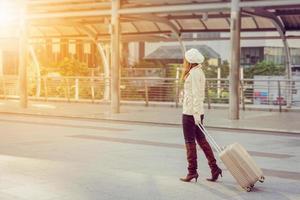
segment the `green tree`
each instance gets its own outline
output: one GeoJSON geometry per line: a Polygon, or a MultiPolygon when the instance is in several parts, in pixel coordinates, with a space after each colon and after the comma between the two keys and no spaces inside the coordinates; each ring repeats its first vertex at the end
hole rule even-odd
{"type": "Polygon", "coordinates": [[[205,59],[203,63],[202,62],[202,67],[206,77],[209,78],[216,78],[217,76],[217,67],[215,66],[209,65],[208,60],[208,59],[206,56],[205,59]]]}
{"type": "Polygon", "coordinates": [[[86,63],[83,63],[77,60],[78,59],[70,58],[67,57],[62,60],[56,63],[50,63],[49,66],[43,66],[41,70],[43,75],[47,75],[49,73],[57,73],[61,75],[62,76],[88,76],[89,74],[89,69],[86,63]]]}
{"type": "Polygon", "coordinates": [[[253,67],[248,68],[244,70],[244,77],[247,78],[252,78],[256,75],[274,76],[283,75],[284,75],[285,71],[285,68],[282,66],[274,64],[276,63],[266,61],[263,61],[259,62],[253,67]]]}
{"type": "Polygon", "coordinates": [[[83,63],[77,60],[78,59],[69,58],[65,58],[60,62],[56,64],[58,65],[56,65],[58,69],[60,74],[63,76],[88,76],[89,74],[89,69],[86,63],[83,63]]]}
{"type": "Polygon", "coordinates": [[[221,66],[221,78],[227,78],[229,75],[229,63],[226,59],[221,65],[220,68],[221,66]]]}
{"type": "Polygon", "coordinates": [[[201,65],[203,65],[203,69],[205,74],[207,78],[217,78],[217,72],[219,67],[220,67],[221,71],[221,78],[227,78],[229,74],[229,63],[226,61],[224,61],[221,65],[217,66],[213,65],[209,65],[207,59],[205,59],[204,63],[201,65]]]}

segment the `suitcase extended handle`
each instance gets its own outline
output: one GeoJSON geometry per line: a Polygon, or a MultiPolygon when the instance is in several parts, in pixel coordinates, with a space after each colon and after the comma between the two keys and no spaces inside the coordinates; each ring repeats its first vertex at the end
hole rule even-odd
{"type": "Polygon", "coordinates": [[[204,134],[215,149],[218,153],[221,153],[222,151],[221,147],[217,144],[213,137],[209,134],[208,133],[202,124],[198,123],[200,124],[197,124],[200,129],[204,134]]]}

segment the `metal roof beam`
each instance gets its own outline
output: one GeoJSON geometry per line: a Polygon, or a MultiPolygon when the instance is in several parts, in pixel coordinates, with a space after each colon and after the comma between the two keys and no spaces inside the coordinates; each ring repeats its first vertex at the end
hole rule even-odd
{"type": "Polygon", "coordinates": [[[276,28],[279,31],[280,35],[284,36],[286,31],[286,30],[284,26],[280,20],[277,17],[274,13],[268,12],[268,11],[261,8],[257,8],[253,11],[255,12],[247,11],[243,11],[243,12],[253,16],[258,16],[266,18],[271,20],[273,24],[276,28]]]}
{"type": "Polygon", "coordinates": [[[155,13],[165,13],[184,12],[203,11],[208,11],[225,10],[229,10],[231,4],[229,3],[203,3],[199,4],[192,4],[172,5],[152,6],[145,7],[129,8],[123,8],[119,10],[120,15],[129,14],[136,14],[155,13]]]}
{"type": "MultiPolygon", "coordinates": [[[[121,14],[134,14],[155,13],[161,13],[182,12],[204,11],[229,10],[232,3],[228,2],[219,3],[221,2],[216,2],[214,3],[204,3],[192,4],[172,5],[152,6],[146,7],[128,8],[124,8],[119,10],[120,15],[121,14]]],[[[245,1],[239,3],[240,8],[255,7],[276,6],[287,6],[300,5],[300,4],[299,0],[266,0],[262,1],[245,1]]]]}
{"type": "Polygon", "coordinates": [[[45,4],[47,5],[30,6],[29,9],[31,11],[52,11],[59,11],[70,10],[72,11],[77,10],[81,10],[92,9],[93,10],[106,8],[109,9],[111,4],[109,3],[104,3],[106,4],[100,3],[86,3],[84,4],[57,4],[51,5],[45,4]]]}
{"type": "Polygon", "coordinates": [[[110,16],[111,12],[110,10],[98,10],[96,11],[85,11],[67,12],[47,13],[35,14],[30,14],[26,17],[30,20],[35,19],[45,19],[62,18],[76,18],[85,17],[102,16],[110,16]]]}
{"type": "Polygon", "coordinates": [[[156,15],[146,14],[147,15],[135,16],[126,16],[126,18],[133,19],[148,21],[162,23],[168,26],[171,30],[173,32],[179,36],[180,38],[180,30],[178,30],[178,28],[166,18],[157,16],[156,15]]]}
{"type": "Polygon", "coordinates": [[[296,15],[300,15],[300,10],[276,10],[274,13],[275,15],[280,16],[285,16],[296,15]]]}
{"type": "MultiPolygon", "coordinates": [[[[97,37],[97,32],[95,32],[91,29],[88,27],[87,27],[80,23],[69,20],[52,20],[48,22],[47,26],[49,26],[53,27],[57,29],[58,26],[68,26],[76,28],[84,33],[89,37],[94,39],[95,41],[97,37]]],[[[36,25],[38,27],[40,26],[37,24],[33,24],[31,25],[36,25]]],[[[40,25],[43,26],[43,25],[44,24],[40,25]]],[[[63,36],[62,34],[61,36],[63,36]]]]}
{"type": "MultiPolygon", "coordinates": [[[[172,38],[168,38],[160,36],[146,35],[127,35],[122,37],[123,42],[124,41],[143,41],[147,38],[147,41],[157,41],[155,42],[164,41],[177,41],[176,39],[172,38]]],[[[30,38],[33,39],[54,38],[71,39],[89,39],[91,38],[86,35],[63,35],[65,36],[58,35],[54,35],[46,37],[42,36],[35,36],[30,38]]],[[[241,40],[264,40],[268,39],[277,40],[283,39],[279,36],[255,36],[249,37],[251,36],[247,37],[241,37],[241,40]]],[[[223,37],[221,38],[204,38],[206,39],[197,38],[197,40],[202,41],[218,40],[219,41],[229,40],[231,38],[227,37],[223,37]]],[[[97,39],[97,41],[109,41],[111,36],[107,35],[106,36],[102,36],[97,39]]],[[[285,37],[289,40],[295,40],[293,39],[299,40],[300,36],[291,36],[293,35],[285,37]]],[[[185,41],[193,41],[196,39],[194,38],[186,38],[182,40],[185,41]]],[[[40,42],[33,41],[29,43],[38,43],[40,42]]]]}
{"type": "MultiPolygon", "coordinates": [[[[182,19],[196,19],[201,18],[204,16],[201,14],[194,14],[190,15],[188,14],[186,15],[169,15],[165,17],[169,19],[169,20],[182,19]]],[[[230,18],[230,14],[227,14],[224,13],[220,14],[209,14],[207,15],[208,19],[215,18],[221,19],[226,18],[230,18]]],[[[242,15],[242,17],[250,17],[247,15],[242,15]]]]}
{"type": "MultiPolygon", "coordinates": [[[[170,12],[168,13],[177,12],[181,12],[202,11],[206,11],[225,10],[229,10],[230,8],[230,3],[206,3],[202,4],[198,4],[178,5],[169,5],[144,7],[130,8],[122,8],[117,12],[122,15],[127,14],[135,14],[156,13],[163,13],[170,12]]],[[[36,14],[32,14],[27,17],[30,19],[40,19],[55,18],[78,17],[101,16],[110,16],[111,14],[111,10],[96,10],[94,11],[86,11],[68,12],[46,13],[36,14]]]]}
{"type": "Polygon", "coordinates": [[[145,14],[140,16],[133,16],[128,18],[139,19],[141,19],[146,21],[157,22],[162,23],[168,26],[170,29],[175,35],[179,42],[183,53],[185,52],[185,47],[182,41],[181,37],[181,33],[175,25],[166,18],[157,16],[155,15],[149,14],[145,14]]]}
{"type": "Polygon", "coordinates": [[[97,33],[96,33],[89,28],[81,25],[76,25],[77,28],[87,34],[90,39],[95,42],[97,37],[97,33]]]}
{"type": "MultiPolygon", "coordinates": [[[[229,10],[231,3],[229,2],[218,3],[208,3],[194,4],[172,5],[150,6],[146,7],[128,8],[122,8],[117,12],[121,15],[139,14],[154,13],[166,13],[191,12],[208,11],[229,10]]],[[[86,11],[68,12],[46,13],[36,14],[32,14],[27,17],[30,19],[36,19],[57,18],[78,17],[101,16],[110,16],[112,10],[96,10],[92,11],[86,11]]],[[[266,0],[262,1],[252,1],[240,2],[239,5],[242,8],[276,6],[287,6],[300,5],[299,0],[287,0],[283,1],[279,0],[266,0]]]]}
{"type": "MultiPolygon", "coordinates": [[[[27,0],[27,5],[39,5],[56,4],[65,4],[82,3],[92,3],[96,1],[90,1],[74,0],[27,0]]],[[[107,3],[107,2],[101,2],[103,3],[107,3]]],[[[110,4],[112,3],[108,2],[109,4],[112,5],[110,4]]]]}
{"type": "Polygon", "coordinates": [[[277,7],[284,6],[291,6],[300,5],[300,1],[298,0],[263,0],[261,1],[244,1],[239,3],[239,6],[242,8],[246,8],[263,7],[268,7],[273,6],[277,7]]]}

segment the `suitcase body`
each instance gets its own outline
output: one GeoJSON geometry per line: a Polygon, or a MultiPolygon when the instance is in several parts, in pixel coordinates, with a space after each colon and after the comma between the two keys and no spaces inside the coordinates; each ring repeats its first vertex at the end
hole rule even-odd
{"type": "Polygon", "coordinates": [[[254,186],[257,181],[264,182],[265,178],[262,171],[250,155],[243,146],[237,143],[232,144],[223,148],[220,147],[212,137],[208,134],[203,125],[199,124],[200,129],[205,135],[210,143],[218,153],[220,158],[228,170],[232,175],[240,186],[247,191],[250,192],[254,186]]]}
{"type": "Polygon", "coordinates": [[[241,187],[247,191],[251,191],[251,190],[254,186],[254,184],[258,181],[263,182],[265,178],[264,178],[262,170],[258,167],[256,163],[243,146],[237,143],[235,143],[228,146],[219,153],[220,158],[223,162],[226,167],[241,187]]]}

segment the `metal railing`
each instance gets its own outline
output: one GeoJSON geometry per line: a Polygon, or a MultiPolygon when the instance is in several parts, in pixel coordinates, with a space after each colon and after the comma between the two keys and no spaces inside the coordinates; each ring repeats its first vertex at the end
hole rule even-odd
{"type": "MultiPolygon", "coordinates": [[[[108,99],[105,94],[105,89],[109,88],[109,82],[103,78],[99,77],[28,77],[28,95],[30,99],[45,100],[77,101],[89,101],[94,102],[94,100],[103,100],[108,99]]],[[[10,98],[19,98],[19,93],[18,88],[19,88],[17,76],[2,76],[0,79],[0,97],[5,99],[10,98]]]]}
{"type": "MultiPolygon", "coordinates": [[[[43,100],[55,100],[71,102],[77,101],[84,102],[109,102],[109,97],[110,89],[109,80],[102,77],[30,77],[28,80],[28,94],[30,99],[43,100]]],[[[300,107],[300,77],[299,80],[294,80],[290,81],[282,79],[274,80],[245,79],[240,81],[241,107],[244,109],[249,106],[265,107],[276,106],[281,111],[283,106],[287,106],[289,98],[293,107],[300,107]]],[[[183,83],[178,79],[173,78],[139,77],[122,77],[120,87],[121,101],[138,102],[144,103],[147,106],[152,103],[165,104],[171,104],[177,106],[182,105],[183,93],[183,83]]],[[[210,109],[214,105],[226,105],[229,101],[229,79],[207,79],[206,88],[205,101],[210,109]]],[[[18,85],[18,76],[2,76],[0,79],[0,98],[6,99],[13,98],[19,98],[18,85]]]]}
{"type": "Polygon", "coordinates": [[[151,78],[147,77],[148,78],[139,78],[123,77],[121,80],[121,89],[120,87],[121,95],[121,99],[129,101],[145,101],[146,106],[151,102],[174,102],[178,106],[179,93],[181,86],[178,79],[170,78],[154,78],[156,77],[151,78]]]}

